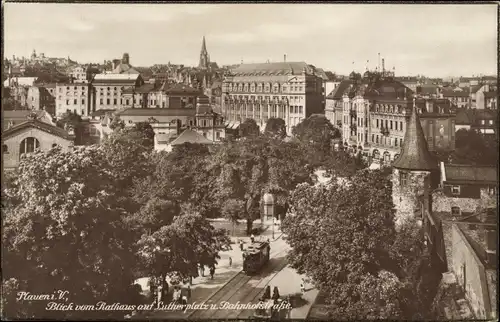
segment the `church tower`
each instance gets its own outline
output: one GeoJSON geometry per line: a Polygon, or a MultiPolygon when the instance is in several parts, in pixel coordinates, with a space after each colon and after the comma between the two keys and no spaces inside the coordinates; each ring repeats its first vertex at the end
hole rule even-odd
{"type": "Polygon", "coordinates": [[[210,60],[206,47],[205,36],[203,36],[202,45],[200,55],[199,65],[198,68],[203,69],[208,69],[209,67],[210,60]]]}
{"type": "Polygon", "coordinates": [[[405,219],[415,215],[415,211],[420,209],[420,198],[423,196],[428,196],[433,181],[432,179],[438,170],[438,162],[429,151],[427,143],[417,112],[414,97],[412,112],[408,122],[401,154],[393,164],[392,178],[393,190],[393,200],[396,210],[396,227],[405,219]]]}

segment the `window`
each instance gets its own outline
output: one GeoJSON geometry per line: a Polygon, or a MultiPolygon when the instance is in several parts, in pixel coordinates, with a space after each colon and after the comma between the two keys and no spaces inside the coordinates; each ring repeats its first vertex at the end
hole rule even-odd
{"type": "Polygon", "coordinates": [[[489,125],[493,125],[493,120],[489,120],[489,125]]]}
{"type": "Polygon", "coordinates": [[[113,99],[113,105],[117,105],[117,99],[113,99]]]}
{"type": "Polygon", "coordinates": [[[66,103],[66,105],[69,105],[69,100],[67,98],[66,103]]]}
{"type": "Polygon", "coordinates": [[[8,153],[6,154],[10,153],[8,151],[8,146],[5,144],[3,144],[2,147],[2,153],[8,153]]]}
{"type": "Polygon", "coordinates": [[[481,124],[484,125],[485,124],[485,120],[481,120],[481,124]]]}
{"type": "Polygon", "coordinates": [[[216,132],[216,139],[219,140],[220,138],[220,132],[216,132]]]}
{"type": "Polygon", "coordinates": [[[100,103],[102,106],[103,102],[103,98],[100,98],[100,103]]]}
{"type": "Polygon", "coordinates": [[[376,142],[378,145],[379,141],[379,137],[377,134],[376,138],[376,142]]]}
{"type": "Polygon", "coordinates": [[[395,130],[398,130],[398,123],[396,120],[394,123],[395,126],[395,130]]]}
{"type": "Polygon", "coordinates": [[[452,194],[455,195],[460,195],[460,186],[452,186],[451,189],[452,194]]]}
{"type": "Polygon", "coordinates": [[[74,99],[74,103],[72,104],[77,105],[77,99],[74,99]]]}
{"type": "Polygon", "coordinates": [[[106,99],[106,104],[109,105],[110,103],[110,99],[108,99],[110,98],[106,99]]]}
{"type": "Polygon", "coordinates": [[[400,145],[402,148],[403,144],[403,139],[400,139],[400,145]]]}
{"type": "Polygon", "coordinates": [[[379,128],[379,119],[376,119],[376,127],[379,128]]]}
{"type": "Polygon", "coordinates": [[[372,133],[372,137],[371,141],[374,142],[375,141],[374,138],[375,140],[375,135],[373,134],[372,133]]]}
{"type": "Polygon", "coordinates": [[[397,138],[395,138],[394,143],[396,147],[398,146],[398,142],[397,138]]]}
{"type": "Polygon", "coordinates": [[[391,119],[390,124],[390,128],[392,131],[393,127],[393,122],[391,119]]]}
{"type": "Polygon", "coordinates": [[[30,137],[29,137],[25,139],[20,143],[20,156],[26,153],[31,153],[33,152],[40,147],[40,143],[39,142],[36,138],[30,137]]]}
{"type": "Polygon", "coordinates": [[[86,104],[85,103],[85,99],[82,99],[82,105],[86,104]]]}
{"type": "Polygon", "coordinates": [[[460,216],[461,214],[461,212],[460,207],[453,206],[452,208],[451,206],[451,214],[455,216],[460,216]]]}
{"type": "Polygon", "coordinates": [[[488,188],[488,193],[491,195],[496,195],[496,187],[492,186],[491,186],[489,187],[488,188]]]}
{"type": "Polygon", "coordinates": [[[400,184],[401,186],[405,186],[407,185],[408,175],[406,172],[400,172],[400,184]]]}
{"type": "Polygon", "coordinates": [[[400,130],[403,131],[403,123],[401,120],[400,125],[400,130]]]}

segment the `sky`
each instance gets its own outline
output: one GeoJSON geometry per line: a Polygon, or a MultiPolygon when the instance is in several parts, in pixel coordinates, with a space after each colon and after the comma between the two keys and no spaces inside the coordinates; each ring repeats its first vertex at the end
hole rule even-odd
{"type": "Polygon", "coordinates": [[[148,66],[167,63],[197,66],[203,35],[211,60],[221,65],[243,63],[282,62],[286,53],[288,61],[303,61],[321,68],[346,75],[352,71],[365,72],[367,65],[371,70],[378,66],[378,53],[384,58],[387,70],[395,67],[396,75],[406,76],[419,74],[434,77],[467,76],[483,74],[491,75],[497,73],[497,5],[492,5],[327,4],[83,4],[5,3],[4,8],[4,54],[10,59],[12,55],[29,57],[34,49],[48,57],[68,57],[81,63],[98,62],[120,58],[127,51],[132,66],[148,66]]]}

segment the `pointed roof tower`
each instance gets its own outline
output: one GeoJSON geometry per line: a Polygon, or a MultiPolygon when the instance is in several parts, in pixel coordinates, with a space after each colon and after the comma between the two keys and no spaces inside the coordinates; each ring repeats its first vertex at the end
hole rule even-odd
{"type": "Polygon", "coordinates": [[[202,69],[207,69],[209,65],[210,62],[208,53],[206,47],[205,35],[204,37],[203,35],[202,45],[200,55],[199,65],[198,67],[202,69]]]}
{"type": "Polygon", "coordinates": [[[203,36],[201,51],[201,53],[205,53],[207,52],[206,45],[205,36],[203,36]]]}
{"type": "Polygon", "coordinates": [[[437,162],[429,151],[427,143],[415,106],[415,99],[414,97],[412,112],[408,123],[401,155],[398,158],[393,164],[393,167],[398,169],[419,171],[430,171],[438,168],[437,162]]]}

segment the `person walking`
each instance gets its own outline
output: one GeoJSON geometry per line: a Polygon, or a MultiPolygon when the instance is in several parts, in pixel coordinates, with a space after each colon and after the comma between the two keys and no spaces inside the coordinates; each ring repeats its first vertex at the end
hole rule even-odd
{"type": "Polygon", "coordinates": [[[240,238],[239,243],[241,252],[242,251],[244,250],[243,247],[243,242],[240,238]]]}
{"type": "Polygon", "coordinates": [[[191,287],[189,284],[187,287],[187,297],[189,301],[191,298],[192,292],[191,287]]]}
{"type": "Polygon", "coordinates": [[[301,280],[300,289],[301,287],[301,293],[304,294],[305,292],[305,281],[303,277],[301,280]]]}
{"type": "Polygon", "coordinates": [[[252,244],[253,242],[254,244],[255,238],[255,237],[252,233],[250,239],[252,244]]]}
{"type": "Polygon", "coordinates": [[[229,267],[232,267],[232,257],[229,257],[229,267]]]}
{"type": "Polygon", "coordinates": [[[210,269],[210,273],[211,279],[213,279],[215,272],[215,268],[213,265],[210,269]]]}
{"type": "Polygon", "coordinates": [[[267,300],[271,298],[271,289],[269,285],[267,286],[266,286],[263,297],[264,300],[267,300]]]}
{"type": "Polygon", "coordinates": [[[272,299],[276,302],[280,297],[279,291],[277,286],[275,286],[273,290],[273,292],[272,299]]]}

